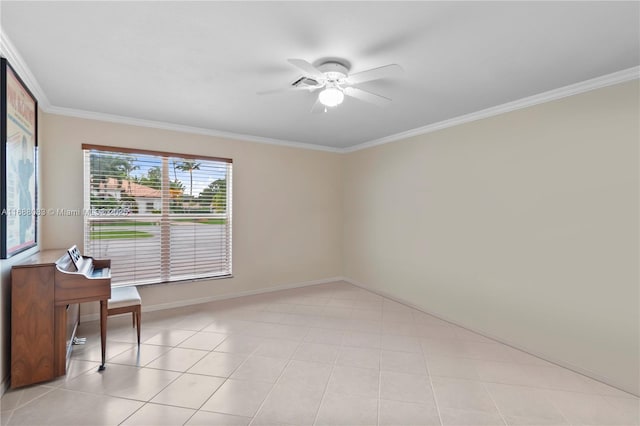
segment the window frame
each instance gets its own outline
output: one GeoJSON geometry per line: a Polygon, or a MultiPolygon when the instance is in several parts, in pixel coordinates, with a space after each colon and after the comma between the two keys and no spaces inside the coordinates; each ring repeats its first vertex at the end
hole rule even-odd
{"type": "MultiPolygon", "coordinates": [[[[85,217],[83,221],[83,230],[85,246],[85,250],[90,256],[90,221],[95,220],[105,220],[104,216],[91,216],[91,176],[90,163],[87,159],[87,153],[90,157],[91,151],[110,152],[116,155],[125,154],[151,156],[157,157],[165,167],[165,162],[172,158],[186,160],[219,162],[228,164],[225,177],[226,181],[226,198],[225,225],[227,245],[226,249],[227,267],[223,274],[212,273],[208,275],[194,273],[179,275],[172,277],[170,264],[171,260],[171,241],[170,222],[171,218],[190,218],[197,219],[214,216],[200,213],[171,213],[168,209],[171,198],[169,187],[161,187],[161,197],[162,210],[160,214],[149,216],[160,223],[161,231],[159,247],[161,260],[161,272],[158,277],[140,282],[133,281],[116,284],[112,283],[112,287],[139,286],[179,283],[233,278],[233,205],[232,189],[233,185],[232,173],[233,159],[220,157],[121,147],[90,144],[82,144],[84,168],[84,187],[83,200],[85,208],[85,217]],[[164,239],[168,237],[169,245],[164,239]]],[[[148,214],[136,214],[135,219],[144,219],[148,214]]]]}

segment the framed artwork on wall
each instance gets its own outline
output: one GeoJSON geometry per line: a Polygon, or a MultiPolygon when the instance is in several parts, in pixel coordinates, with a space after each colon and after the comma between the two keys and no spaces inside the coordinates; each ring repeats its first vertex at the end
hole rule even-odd
{"type": "Polygon", "coordinates": [[[0,258],[5,259],[37,245],[37,102],[35,98],[5,58],[0,58],[1,85],[0,102],[0,122],[1,126],[0,165],[1,190],[0,203],[0,258]]]}

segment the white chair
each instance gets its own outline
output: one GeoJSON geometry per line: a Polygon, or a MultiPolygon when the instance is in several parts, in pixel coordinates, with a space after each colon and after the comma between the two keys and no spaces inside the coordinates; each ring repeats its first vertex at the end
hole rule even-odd
{"type": "Polygon", "coordinates": [[[138,345],[140,345],[141,310],[141,298],[136,287],[116,287],[111,289],[111,297],[108,302],[107,316],[115,315],[132,312],[133,327],[137,327],[137,337],[138,345]]]}

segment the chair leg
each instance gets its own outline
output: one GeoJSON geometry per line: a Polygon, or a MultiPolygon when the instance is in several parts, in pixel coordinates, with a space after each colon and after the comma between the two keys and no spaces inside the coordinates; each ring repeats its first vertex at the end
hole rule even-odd
{"type": "Polygon", "coordinates": [[[134,310],[132,313],[132,327],[136,327],[136,315],[134,310]]]}
{"type": "Polygon", "coordinates": [[[138,347],[140,344],[140,340],[141,320],[141,306],[139,305],[136,307],[135,314],[137,329],[137,335],[138,347]]]}

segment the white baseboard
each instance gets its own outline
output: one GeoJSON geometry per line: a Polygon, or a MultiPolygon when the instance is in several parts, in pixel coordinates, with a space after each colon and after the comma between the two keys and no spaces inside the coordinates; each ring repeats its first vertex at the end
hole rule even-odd
{"type": "MultiPolygon", "coordinates": [[[[142,311],[147,312],[183,307],[216,301],[236,298],[273,292],[322,284],[330,283],[340,281],[347,281],[344,277],[339,276],[322,279],[295,283],[284,284],[272,287],[263,288],[254,290],[249,290],[206,297],[193,299],[188,299],[171,302],[152,305],[145,305],[143,300],[142,311]]],[[[100,317],[100,313],[91,313],[89,314],[81,315],[80,322],[97,321],[100,317]]]]}
{"type": "Polygon", "coordinates": [[[341,277],[341,280],[397,302],[417,310],[473,332],[490,339],[544,360],[551,363],[598,381],[634,396],[639,397],[631,390],[622,388],[612,383],[609,378],[584,368],[575,365],[569,362],[557,359],[544,353],[538,351],[496,336],[479,329],[463,324],[439,314],[427,311],[423,308],[386,292],[346,277],[341,277]]]}

